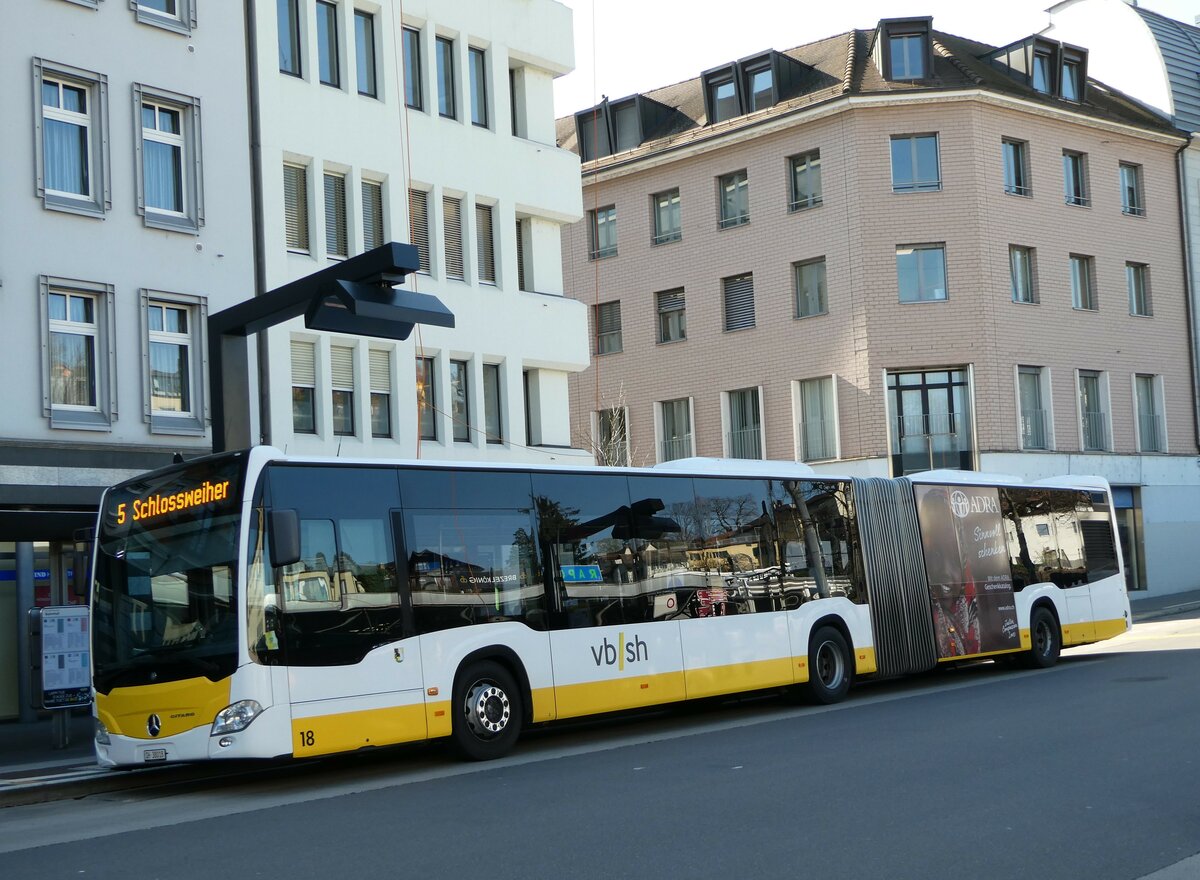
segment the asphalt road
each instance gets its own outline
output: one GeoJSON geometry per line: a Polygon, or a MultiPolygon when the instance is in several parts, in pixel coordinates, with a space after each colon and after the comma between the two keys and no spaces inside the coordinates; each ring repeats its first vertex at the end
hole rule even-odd
{"type": "Polygon", "coordinates": [[[1007,672],[988,664],[858,689],[839,707],[796,707],[771,699],[552,729],[524,740],[513,757],[482,766],[455,763],[441,748],[408,749],[219,782],[106,795],[0,811],[0,876],[10,880],[62,878],[288,878],[621,878],[933,878],[1075,880],[1194,880],[1200,872],[1200,625],[1194,617],[1147,622],[1116,641],[1071,652],[1051,671],[1007,672]]]}

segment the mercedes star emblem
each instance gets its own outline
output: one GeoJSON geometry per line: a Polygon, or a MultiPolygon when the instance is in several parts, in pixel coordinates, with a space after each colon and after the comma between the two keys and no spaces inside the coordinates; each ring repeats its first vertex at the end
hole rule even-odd
{"type": "Polygon", "coordinates": [[[151,737],[157,737],[161,730],[161,723],[158,714],[152,714],[148,717],[146,727],[148,732],[151,737]]]}

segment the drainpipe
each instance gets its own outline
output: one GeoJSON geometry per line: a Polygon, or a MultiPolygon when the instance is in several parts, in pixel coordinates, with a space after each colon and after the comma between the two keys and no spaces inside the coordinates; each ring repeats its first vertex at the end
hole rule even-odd
{"type": "Polygon", "coordinates": [[[1200,329],[1196,327],[1197,313],[1191,283],[1193,273],[1191,263],[1190,237],[1187,212],[1187,187],[1185,151],[1190,147],[1194,134],[1189,133],[1186,141],[1177,151],[1176,156],[1180,197],[1179,202],[1181,240],[1183,252],[1183,275],[1189,347],[1193,408],[1193,426],[1196,443],[1200,447],[1200,365],[1198,358],[1197,346],[1200,329]]]}
{"type": "MultiPolygon", "coordinates": [[[[250,162],[254,260],[254,295],[258,296],[267,291],[265,255],[265,228],[262,185],[262,149],[260,104],[256,0],[245,0],[246,69],[247,81],[250,162]]],[[[257,333],[254,338],[257,350],[259,393],[259,442],[270,444],[270,408],[267,390],[270,386],[269,362],[266,333],[257,333]]]]}

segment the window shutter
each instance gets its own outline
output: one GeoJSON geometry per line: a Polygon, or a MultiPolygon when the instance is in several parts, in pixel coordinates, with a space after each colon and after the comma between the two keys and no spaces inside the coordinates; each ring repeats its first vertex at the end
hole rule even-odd
{"type": "Polygon", "coordinates": [[[493,235],[493,212],[491,206],[476,204],[475,209],[476,213],[478,272],[478,280],[482,283],[494,284],[496,280],[495,261],[493,235]]]}
{"type": "Polygon", "coordinates": [[[291,340],[291,355],[292,385],[314,387],[316,383],[315,366],[315,344],[311,342],[291,340]]]}
{"type": "Polygon", "coordinates": [[[363,180],[362,190],[364,248],[369,250],[383,245],[382,185],[363,180]]]}
{"type": "Polygon", "coordinates": [[[387,350],[371,349],[369,353],[369,369],[370,391],[378,393],[390,393],[391,387],[390,354],[387,350]]]}
{"type": "Polygon", "coordinates": [[[348,256],[347,237],[345,176],[326,173],[324,177],[324,204],[326,247],[327,253],[332,256],[348,256]]]}
{"type": "Polygon", "coordinates": [[[443,207],[446,271],[447,278],[462,280],[465,278],[462,241],[462,217],[461,212],[462,200],[454,197],[443,196],[443,207]]]}
{"type": "Polygon", "coordinates": [[[286,244],[288,249],[308,251],[309,247],[307,204],[307,180],[305,167],[285,164],[283,167],[284,175],[286,244]]]}
{"type": "Polygon", "coordinates": [[[621,320],[620,301],[602,304],[598,306],[598,334],[602,336],[611,333],[619,333],[621,329],[621,320]]]}
{"type": "Polygon", "coordinates": [[[752,273],[740,276],[724,279],[725,317],[725,330],[736,330],[755,326],[753,280],[752,273]]]}
{"type": "Polygon", "coordinates": [[[419,265],[419,271],[429,273],[431,264],[429,246],[428,202],[428,192],[410,188],[409,192],[410,232],[411,243],[418,249],[419,265]]]}
{"type": "Polygon", "coordinates": [[[676,311],[684,309],[684,289],[678,289],[676,290],[661,292],[657,294],[657,303],[659,312],[665,312],[676,311]]]}
{"type": "Polygon", "coordinates": [[[354,390],[354,380],[353,348],[342,346],[330,346],[330,363],[331,383],[332,387],[341,390],[354,390]]]}
{"type": "Polygon", "coordinates": [[[516,221],[516,239],[518,282],[518,289],[522,291],[526,291],[525,272],[525,266],[523,221],[519,217],[516,221]]]}

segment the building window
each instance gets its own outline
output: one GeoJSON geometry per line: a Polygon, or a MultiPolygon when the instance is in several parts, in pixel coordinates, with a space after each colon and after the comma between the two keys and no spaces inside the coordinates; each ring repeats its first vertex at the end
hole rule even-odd
{"type": "Polygon", "coordinates": [[[1018,366],[1018,392],[1020,408],[1021,430],[1021,448],[1027,450],[1044,450],[1049,448],[1048,419],[1043,400],[1043,368],[1034,366],[1018,366]]]}
{"type": "Polygon", "coordinates": [[[595,457],[598,465],[612,467],[629,467],[629,444],[627,411],[624,407],[614,406],[596,412],[596,424],[595,457]]]}
{"type": "Polygon", "coordinates": [[[382,246],[384,242],[383,195],[381,183],[363,180],[361,186],[362,211],[363,215],[363,241],[364,249],[369,250],[382,246]]]}
{"type": "Polygon", "coordinates": [[[374,18],[372,14],[356,9],[354,13],[357,82],[358,94],[373,97],[377,97],[374,18]]]}
{"type": "Polygon", "coordinates": [[[655,194],[652,198],[652,209],[654,233],[652,243],[656,245],[681,240],[682,236],[681,228],[680,199],[678,188],[655,194]]]}
{"type": "Polygon", "coordinates": [[[1062,65],[1061,86],[1061,97],[1070,101],[1077,102],[1081,100],[1081,74],[1080,65],[1077,61],[1069,60],[1064,60],[1062,65]]]}
{"type": "Polygon", "coordinates": [[[1009,249],[1010,275],[1013,302],[1022,303],[1038,303],[1038,298],[1035,282],[1035,253],[1033,248],[1013,245],[1009,249]]]}
{"type": "Polygon", "coordinates": [[[594,307],[597,345],[596,343],[596,353],[600,355],[620,352],[623,351],[621,321],[621,305],[619,300],[599,304],[594,307]]]}
{"type": "Polygon", "coordinates": [[[923,79],[925,75],[925,36],[920,33],[890,36],[891,67],[890,80],[908,80],[923,79]]]}
{"type": "Polygon", "coordinates": [[[90,430],[108,430],[115,415],[115,385],[116,369],[111,318],[113,311],[113,288],[109,285],[39,276],[39,289],[41,316],[41,346],[43,354],[43,413],[49,420],[51,428],[70,428],[90,430]]]}
{"type": "Polygon", "coordinates": [[[317,40],[318,56],[318,75],[321,83],[329,86],[340,87],[340,69],[338,27],[338,8],[336,4],[317,0],[316,7],[317,40]]]}
{"type": "Polygon", "coordinates": [[[443,195],[443,216],[445,251],[446,277],[455,280],[465,280],[462,226],[462,199],[443,195]]]}
{"type": "Polygon", "coordinates": [[[1148,266],[1144,264],[1126,262],[1126,275],[1130,314],[1136,316],[1152,316],[1148,271],[1148,266]]]}
{"type": "Polygon", "coordinates": [[[351,436],[355,435],[354,402],[355,372],[354,367],[354,351],[353,347],[330,345],[331,407],[334,436],[351,436]]]}
{"type": "Polygon", "coordinates": [[[662,431],[659,454],[659,461],[668,461],[692,456],[692,439],[690,419],[690,399],[685,398],[660,402],[661,427],[662,431]]]}
{"type": "Polygon", "coordinates": [[[300,31],[299,0],[277,0],[277,13],[279,60],[279,71],[298,77],[302,75],[300,31]]]}
{"type": "Polygon", "coordinates": [[[532,249],[532,238],[528,231],[531,227],[532,222],[531,218],[517,217],[515,221],[516,253],[517,261],[518,291],[533,292],[533,278],[526,273],[527,261],[531,267],[533,262],[531,253],[527,253],[527,249],[532,249]]]}
{"type": "Polygon", "coordinates": [[[501,395],[500,364],[483,364],[483,379],[484,411],[486,438],[488,443],[503,443],[504,439],[501,415],[501,395]]]}
{"type": "MultiPolygon", "coordinates": [[[[183,34],[189,34],[196,24],[193,0],[131,0],[137,21],[141,23],[160,27],[183,34]]],[[[88,4],[95,7],[94,1],[88,4]]]]}
{"type": "Polygon", "coordinates": [[[719,226],[723,228],[742,225],[749,222],[749,208],[748,177],[746,169],[720,177],[718,182],[720,215],[719,226]]]}
{"type": "Polygon", "coordinates": [[[973,468],[972,409],[966,371],[962,369],[888,373],[889,409],[893,417],[891,453],[893,474],[898,476],[919,471],[943,468],[969,470],[973,468]]]}
{"type": "Polygon", "coordinates": [[[709,99],[709,105],[712,109],[712,118],[709,122],[716,123],[736,117],[740,113],[732,69],[728,74],[718,78],[714,77],[708,81],[709,99]]]}
{"type": "Polygon", "coordinates": [[[1009,139],[1002,139],[1004,185],[1004,191],[1009,194],[1024,196],[1031,196],[1028,160],[1028,142],[1009,139]]]}
{"type": "Polygon", "coordinates": [[[790,194],[789,211],[799,211],[822,204],[821,162],[819,151],[812,151],[789,158],[790,176],[790,194]]]}
{"type": "Polygon", "coordinates": [[[1032,84],[1035,91],[1044,94],[1050,94],[1053,90],[1052,65],[1051,54],[1043,52],[1035,52],[1033,63],[1033,71],[1032,84]]]}
{"type": "Polygon", "coordinates": [[[769,59],[744,71],[745,82],[746,108],[747,113],[768,108],[775,104],[774,76],[769,59]]]}
{"type": "Polygon", "coordinates": [[[346,207],[346,179],[344,175],[326,172],[324,176],[324,207],[326,251],[328,257],[346,257],[348,253],[348,241],[346,207]]]}
{"type": "Polygon", "coordinates": [[[292,383],[293,429],[294,433],[317,434],[315,405],[316,369],[315,342],[292,340],[290,346],[292,383]]]}
{"type": "Polygon", "coordinates": [[[898,246],[895,250],[900,303],[946,300],[947,296],[944,244],[898,246]]]}
{"type": "Polygon", "coordinates": [[[940,191],[941,185],[939,163],[938,134],[923,134],[921,135],[893,136],[891,140],[892,183],[894,192],[940,191]]]}
{"type": "Polygon", "coordinates": [[[761,423],[759,395],[757,387],[728,392],[729,423],[730,429],[726,441],[727,454],[729,458],[744,459],[762,459],[761,423]]]}
{"type": "Polygon", "coordinates": [[[385,349],[370,349],[368,353],[370,381],[371,434],[375,438],[392,438],[391,403],[391,353],[385,349]]]}
{"type": "Polygon", "coordinates": [[[36,188],[45,208],[99,216],[111,207],[108,166],[107,79],[102,75],[64,66],[54,66],[40,59],[34,59],[34,82],[39,101],[35,117],[36,133],[36,188]]]}
{"type": "Polygon", "coordinates": [[[1083,445],[1084,451],[1104,451],[1108,449],[1108,418],[1102,397],[1103,391],[1103,374],[1096,371],[1081,370],[1078,375],[1079,407],[1081,416],[1083,445]]]}
{"type": "Polygon", "coordinates": [[[196,233],[204,223],[203,198],[199,100],[134,84],[134,107],[139,119],[138,182],[138,210],[147,226],[196,233]]]}
{"type": "Polygon", "coordinates": [[[1142,166],[1120,162],[1119,171],[1123,213],[1142,217],[1145,213],[1142,183],[1142,166]]]}
{"type": "Polygon", "coordinates": [[[1090,201],[1087,183],[1087,169],[1086,154],[1068,150],[1063,150],[1064,189],[1065,202],[1070,205],[1089,206],[1090,201]]]}
{"type": "Polygon", "coordinates": [[[732,331],[755,327],[755,312],[753,278],[752,272],[722,279],[724,307],[724,331],[732,331]]]}
{"type": "Polygon", "coordinates": [[[435,47],[436,69],[438,96],[438,105],[439,115],[447,118],[456,119],[457,115],[454,90],[455,86],[454,42],[450,39],[438,36],[435,47]]]}
{"type": "Polygon", "coordinates": [[[185,415],[192,414],[192,351],[189,310],[185,306],[151,300],[147,306],[147,315],[149,339],[148,345],[150,368],[150,408],[152,413],[163,412],[185,415]]]}
{"type": "Polygon", "coordinates": [[[634,99],[609,106],[609,116],[613,126],[615,146],[614,153],[636,148],[641,145],[643,139],[640,118],[638,100],[634,99]]]}
{"type": "Polygon", "coordinates": [[[1098,309],[1094,284],[1094,258],[1089,256],[1072,254],[1070,258],[1070,264],[1072,299],[1073,308],[1081,310],[1094,310],[1098,309]]]}
{"type": "Polygon", "coordinates": [[[1135,376],[1135,389],[1137,413],[1139,452],[1167,452],[1167,447],[1161,393],[1160,377],[1140,374],[1135,376]]]}
{"type": "Polygon", "coordinates": [[[307,181],[307,170],[306,166],[286,163],[283,166],[285,210],[285,232],[287,249],[292,252],[309,253],[309,231],[307,181]]]}
{"type": "Polygon", "coordinates": [[[450,380],[451,402],[452,434],[454,441],[469,442],[471,437],[469,386],[469,365],[467,361],[450,360],[450,380]]]}
{"type": "Polygon", "coordinates": [[[411,243],[418,249],[418,271],[424,274],[429,274],[431,269],[428,206],[428,191],[410,188],[409,192],[410,236],[411,243]]]}
{"type": "Polygon", "coordinates": [[[486,128],[489,124],[489,117],[486,82],[487,82],[486,55],[483,49],[472,47],[469,50],[471,93],[471,118],[474,125],[486,128]]]}
{"type": "Polygon", "coordinates": [[[655,293],[658,317],[659,343],[666,343],[686,340],[686,316],[684,288],[655,293]]]}
{"type": "Polygon", "coordinates": [[[825,257],[818,258],[794,264],[795,294],[795,317],[800,318],[824,314],[827,310],[826,283],[826,266],[825,257]]]}
{"type": "Polygon", "coordinates": [[[830,459],[837,457],[836,434],[836,417],[833,392],[833,376],[799,381],[799,394],[802,444],[801,457],[803,461],[816,461],[830,459]]]}
{"type": "Polygon", "coordinates": [[[421,440],[437,441],[436,398],[436,381],[434,357],[417,357],[416,362],[416,370],[419,435],[421,440]]]}
{"type": "Polygon", "coordinates": [[[588,212],[589,226],[589,258],[593,260],[617,255],[616,207],[611,205],[588,212]]]}
{"type": "MultiPolygon", "coordinates": [[[[526,138],[525,91],[525,73],[524,68],[514,68],[509,68],[510,116],[511,133],[515,137],[526,138]]],[[[582,156],[586,158],[585,154],[588,148],[587,144],[580,139],[579,143],[582,156]]],[[[577,116],[577,129],[579,125],[579,116],[577,116]]]]}
{"type": "Polygon", "coordinates": [[[493,206],[476,203],[475,207],[478,281],[483,284],[495,284],[497,279],[494,240],[493,217],[493,206]]]}
{"type": "Polygon", "coordinates": [[[421,64],[420,31],[406,26],[403,30],[404,88],[406,107],[418,110],[423,110],[423,91],[422,87],[421,64]]]}

